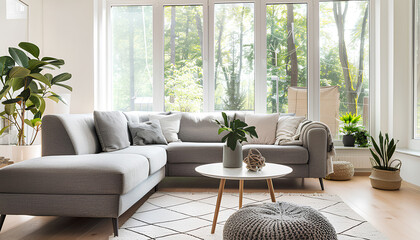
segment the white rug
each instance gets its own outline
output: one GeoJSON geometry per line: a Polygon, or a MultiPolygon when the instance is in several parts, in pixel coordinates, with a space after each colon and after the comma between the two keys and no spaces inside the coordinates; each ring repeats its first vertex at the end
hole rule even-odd
{"type": "MultiPolygon", "coordinates": [[[[222,199],[221,207],[215,234],[210,234],[217,195],[217,193],[198,193],[176,192],[155,192],[119,230],[119,237],[109,239],[116,240],[169,239],[173,240],[204,239],[223,239],[223,226],[228,217],[238,209],[238,193],[224,193],[222,199]]],[[[343,240],[374,239],[382,240],[386,238],[365,220],[351,209],[336,195],[322,194],[288,194],[276,193],[276,201],[283,201],[303,205],[310,206],[319,211],[332,223],[338,235],[338,239],[343,240]]],[[[243,204],[270,202],[270,198],[269,194],[261,193],[244,193],[243,204]]]]}

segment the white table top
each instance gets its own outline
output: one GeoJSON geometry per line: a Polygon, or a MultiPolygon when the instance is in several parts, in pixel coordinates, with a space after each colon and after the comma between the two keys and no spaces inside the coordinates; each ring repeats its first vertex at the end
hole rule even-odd
{"type": "Polygon", "coordinates": [[[195,171],[205,176],[213,178],[225,179],[232,180],[260,180],[276,178],[284,176],[294,171],[290,167],[278,164],[268,163],[259,171],[255,172],[246,169],[246,164],[244,163],[242,168],[224,168],[222,163],[214,163],[210,164],[207,164],[196,167],[195,171]]]}

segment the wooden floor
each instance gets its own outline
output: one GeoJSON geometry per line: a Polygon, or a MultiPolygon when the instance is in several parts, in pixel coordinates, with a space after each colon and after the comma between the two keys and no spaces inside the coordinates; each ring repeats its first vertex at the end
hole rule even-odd
{"type": "MultiPolygon", "coordinates": [[[[390,239],[420,239],[420,189],[404,182],[400,191],[382,191],[371,188],[368,176],[356,176],[350,181],[339,182],[335,181],[325,181],[325,193],[337,194],[354,210],[390,239]]],[[[46,240],[51,239],[57,240],[64,239],[107,239],[112,233],[112,225],[110,219],[55,217],[7,216],[3,229],[0,235],[0,239],[46,240]]],[[[217,191],[218,181],[205,178],[166,178],[159,186],[159,191],[217,191]]],[[[302,192],[306,193],[321,192],[318,179],[281,179],[273,181],[276,192],[302,192]]],[[[244,192],[260,192],[267,191],[266,181],[250,181],[245,183],[244,192]]],[[[146,196],[119,219],[121,226],[149,196],[146,196]]],[[[238,181],[226,181],[226,191],[237,191],[238,181]]]]}

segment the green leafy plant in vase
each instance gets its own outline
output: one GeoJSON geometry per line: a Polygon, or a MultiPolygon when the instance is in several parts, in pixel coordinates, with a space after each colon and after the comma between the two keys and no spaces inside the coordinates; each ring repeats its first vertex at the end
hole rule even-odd
{"type": "Polygon", "coordinates": [[[371,137],[373,148],[370,148],[372,158],[370,158],[373,168],[370,176],[371,186],[378,189],[389,190],[398,190],[401,185],[400,169],[402,165],[401,161],[397,159],[392,160],[392,157],[396,149],[398,141],[389,138],[389,136],[386,132],[385,138],[380,131],[379,137],[379,141],[377,143],[373,137],[371,137]]]}
{"type": "Polygon", "coordinates": [[[344,146],[350,147],[354,147],[355,139],[354,135],[360,130],[360,127],[357,125],[361,118],[361,116],[356,114],[353,114],[348,112],[345,114],[340,116],[340,121],[342,121],[343,125],[344,126],[340,127],[340,131],[343,135],[343,142],[344,146]]]}
{"type": "Polygon", "coordinates": [[[242,142],[247,142],[247,134],[252,138],[258,138],[255,126],[249,126],[244,122],[238,119],[232,118],[234,119],[230,120],[226,113],[222,111],[222,115],[224,123],[222,123],[216,119],[214,120],[220,127],[218,131],[219,135],[226,131],[228,133],[220,139],[225,144],[223,147],[223,166],[229,168],[237,168],[242,167],[243,154],[242,151],[242,142]]]}
{"type": "Polygon", "coordinates": [[[360,127],[358,131],[354,134],[355,142],[358,146],[359,147],[365,148],[369,147],[369,141],[370,135],[367,130],[366,130],[362,127],[360,127]]]}
{"type": "Polygon", "coordinates": [[[4,111],[0,112],[0,117],[7,120],[10,123],[0,130],[0,136],[9,128],[13,126],[17,129],[17,146],[27,146],[33,144],[41,129],[42,119],[46,106],[45,98],[47,98],[57,102],[61,101],[65,104],[65,100],[51,89],[55,86],[64,88],[72,92],[72,88],[64,83],[71,78],[71,74],[67,73],[62,73],[54,76],[50,73],[44,73],[45,70],[52,71],[50,70],[58,69],[65,64],[64,60],[51,57],[46,57],[40,58],[40,49],[34,44],[27,42],[22,42],[18,45],[21,49],[10,47],[9,51],[10,56],[4,56],[0,57],[0,78],[1,82],[0,89],[0,98],[1,102],[4,106],[4,111]],[[25,130],[26,125],[33,130],[31,136],[27,136],[25,130]]]}

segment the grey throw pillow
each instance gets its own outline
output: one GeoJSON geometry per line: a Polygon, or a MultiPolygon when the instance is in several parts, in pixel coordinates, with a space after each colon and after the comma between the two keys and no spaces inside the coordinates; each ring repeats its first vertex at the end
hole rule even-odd
{"type": "Polygon", "coordinates": [[[133,145],[137,145],[158,144],[167,144],[167,142],[162,132],[162,130],[160,124],[158,120],[151,120],[153,121],[149,121],[141,123],[131,123],[129,122],[128,124],[131,134],[133,141],[133,145]]]}
{"type": "Polygon", "coordinates": [[[94,111],[94,119],[95,127],[103,152],[110,152],[129,147],[130,145],[127,126],[127,120],[123,113],[118,111],[94,111]]]}

